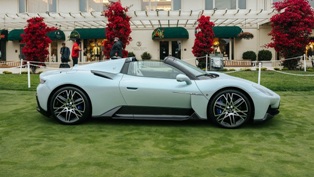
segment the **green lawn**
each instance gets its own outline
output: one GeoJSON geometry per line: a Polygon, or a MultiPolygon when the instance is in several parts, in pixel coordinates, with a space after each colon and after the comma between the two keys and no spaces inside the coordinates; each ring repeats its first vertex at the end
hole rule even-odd
{"type": "Polygon", "coordinates": [[[0,90],[28,90],[35,91],[37,86],[39,83],[39,74],[31,74],[30,76],[31,86],[32,87],[28,88],[28,75],[26,74],[0,74],[0,90]]]}
{"type": "MultiPolygon", "coordinates": [[[[26,75],[0,75],[0,177],[33,177],[37,176],[62,177],[110,176],[125,177],[159,177],[184,176],[188,177],[229,176],[236,176],[299,177],[310,177],[314,176],[313,168],[314,164],[314,108],[314,91],[307,91],[313,87],[313,77],[289,78],[293,80],[310,79],[298,83],[298,90],[306,91],[292,91],[294,87],[289,80],[286,86],[273,85],[272,87],[290,91],[277,91],[281,96],[282,100],[280,109],[281,113],[268,122],[260,124],[251,124],[238,129],[231,130],[219,128],[205,121],[186,121],[182,122],[162,121],[140,121],[95,119],[82,125],[68,126],[59,124],[52,119],[46,118],[36,111],[35,90],[39,75],[32,75],[32,87],[28,90],[26,75]]],[[[264,75],[264,83],[270,85],[275,83],[274,79],[285,77],[280,74],[272,74],[271,78],[267,78],[267,71],[264,75]]],[[[255,79],[255,72],[239,72],[232,75],[242,75],[251,80],[255,79]]]]}
{"type": "MultiPolygon", "coordinates": [[[[274,71],[262,71],[261,74],[261,85],[263,85],[275,91],[313,91],[314,89],[314,72],[294,71],[283,71],[283,73],[281,73],[274,71]]],[[[257,83],[258,81],[258,72],[256,71],[242,71],[240,72],[229,73],[231,75],[247,79],[257,83]]]]}

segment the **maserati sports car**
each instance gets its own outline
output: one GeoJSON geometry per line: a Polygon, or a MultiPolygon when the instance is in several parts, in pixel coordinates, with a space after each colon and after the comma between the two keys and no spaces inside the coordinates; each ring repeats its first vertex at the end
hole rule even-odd
{"type": "Polygon", "coordinates": [[[179,59],[170,56],[161,61],[145,60],[138,60],[134,58],[125,58],[94,63],[83,65],[77,65],[72,68],[49,71],[44,72],[40,74],[40,83],[37,88],[37,92],[36,96],[38,106],[37,110],[46,116],[54,118],[61,123],[66,124],[78,124],[91,118],[100,117],[115,119],[172,120],[202,119],[211,121],[219,126],[226,128],[236,128],[241,126],[250,121],[263,121],[268,119],[279,113],[280,100],[280,96],[265,87],[249,81],[217,72],[206,72],[179,59]]]}

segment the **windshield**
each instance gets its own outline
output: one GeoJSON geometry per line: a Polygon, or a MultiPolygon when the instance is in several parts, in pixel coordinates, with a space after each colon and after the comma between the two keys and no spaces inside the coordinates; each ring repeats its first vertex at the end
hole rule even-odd
{"type": "Polygon", "coordinates": [[[206,75],[206,72],[195,66],[181,60],[174,60],[178,63],[177,64],[189,70],[194,76],[205,75],[206,75]]]}

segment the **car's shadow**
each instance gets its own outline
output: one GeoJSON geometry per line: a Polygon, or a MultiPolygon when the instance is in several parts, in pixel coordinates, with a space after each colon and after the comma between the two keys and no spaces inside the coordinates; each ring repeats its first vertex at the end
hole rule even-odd
{"type": "MultiPolygon", "coordinates": [[[[129,125],[148,126],[152,126],[173,127],[196,127],[215,128],[222,128],[207,120],[187,120],[181,121],[161,120],[147,120],[127,119],[114,119],[96,118],[92,118],[86,123],[89,124],[93,124],[120,125],[131,126],[129,125]]],[[[276,126],[278,122],[278,120],[272,119],[274,120],[269,120],[262,122],[249,122],[246,124],[240,127],[240,129],[246,128],[249,129],[259,129],[270,128],[276,126]]]]}
{"type": "Polygon", "coordinates": [[[186,120],[182,121],[162,120],[147,120],[127,119],[114,119],[96,118],[92,118],[86,123],[91,124],[101,124],[120,125],[130,125],[149,126],[202,126],[207,127],[211,125],[211,123],[205,120],[186,120]]]}
{"type": "MultiPolygon", "coordinates": [[[[194,127],[213,128],[217,128],[222,129],[222,128],[207,120],[186,120],[182,121],[162,120],[148,120],[126,119],[120,119],[100,118],[92,118],[85,122],[84,122],[76,126],[89,125],[87,126],[98,125],[107,125],[128,126],[145,126],[166,127],[194,127]]],[[[249,122],[241,127],[239,128],[242,129],[265,129],[274,128],[280,125],[281,123],[280,119],[275,118],[264,122],[249,122]]],[[[44,116],[40,116],[40,118],[38,118],[42,124],[58,124],[60,125],[57,121],[52,118],[48,118],[44,116]]],[[[67,126],[69,125],[64,125],[67,126]]]]}

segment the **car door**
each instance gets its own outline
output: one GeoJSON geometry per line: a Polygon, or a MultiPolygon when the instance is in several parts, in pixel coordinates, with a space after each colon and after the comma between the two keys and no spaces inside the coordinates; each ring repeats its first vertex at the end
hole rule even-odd
{"type": "Polygon", "coordinates": [[[124,75],[120,83],[120,89],[123,96],[126,102],[129,106],[152,107],[182,108],[191,108],[191,94],[200,94],[200,93],[194,81],[189,84],[185,82],[178,82],[176,79],[176,75],[184,73],[175,68],[162,62],[153,62],[149,63],[145,62],[135,62],[130,64],[129,70],[128,74],[124,75]]]}

